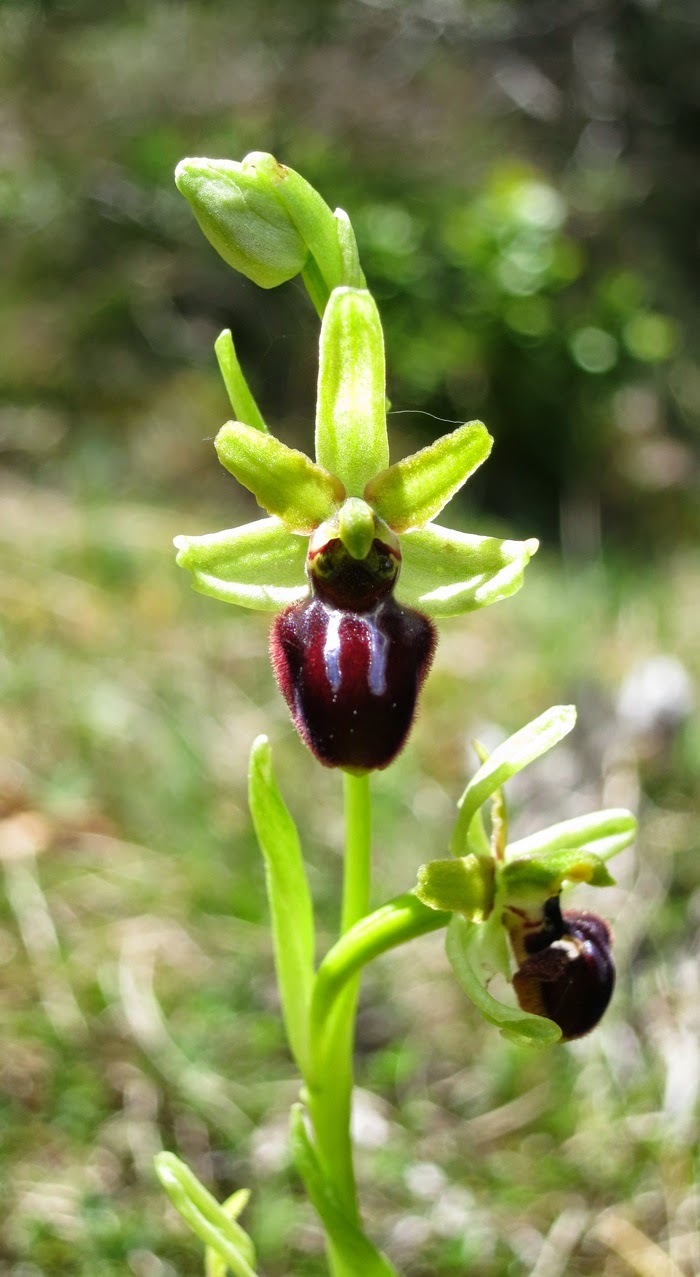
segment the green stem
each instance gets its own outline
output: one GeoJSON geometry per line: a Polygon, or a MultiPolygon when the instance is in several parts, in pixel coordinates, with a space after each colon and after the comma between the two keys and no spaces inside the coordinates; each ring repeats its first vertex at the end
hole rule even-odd
{"type": "Polygon", "coordinates": [[[355,775],[345,772],[344,780],[346,836],[345,841],[345,861],[342,908],[341,933],[345,933],[366,915],[369,907],[371,872],[371,807],[369,775],[355,775]]]}
{"type": "Polygon", "coordinates": [[[314,1054],[324,1057],[326,1034],[334,1032],[334,1024],[338,1014],[338,1002],[353,979],[368,963],[381,954],[420,936],[447,926],[452,915],[426,906],[412,893],[404,893],[361,919],[343,935],[322,961],[315,979],[310,1012],[310,1035],[314,1054]]]}
{"type": "MultiPolygon", "coordinates": [[[[312,1063],[309,1084],[309,1110],[315,1133],[319,1161],[336,1191],[344,1212],[351,1221],[358,1222],[359,1216],[354,1175],[350,1129],[353,1080],[352,1058],[359,975],[347,981],[341,996],[336,1000],[333,1015],[324,1027],[324,1035],[312,1047],[312,1063]]],[[[344,934],[365,916],[369,907],[371,864],[371,814],[369,777],[344,773],[346,835],[341,929],[344,934]]]]}

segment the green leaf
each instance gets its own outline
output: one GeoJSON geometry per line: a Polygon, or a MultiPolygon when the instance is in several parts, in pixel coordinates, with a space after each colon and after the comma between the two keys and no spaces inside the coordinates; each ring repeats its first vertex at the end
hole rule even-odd
{"type": "Polygon", "coordinates": [[[178,535],[173,541],[178,551],[177,564],[192,573],[194,587],[201,592],[224,601],[255,610],[274,611],[304,598],[308,591],[305,568],[308,539],[290,534],[278,519],[270,518],[256,521],[233,529],[197,536],[178,535]]]}
{"type": "Polygon", "coordinates": [[[263,288],[275,287],[301,272],[308,257],[309,250],[293,219],[279,198],[269,172],[255,162],[253,155],[242,162],[201,158],[186,158],[178,164],[175,174],[176,186],[187,199],[204,234],[223,259],[236,270],[263,288]]]}
{"type": "Polygon", "coordinates": [[[482,422],[475,421],[466,424],[418,452],[394,464],[371,480],[364,491],[365,499],[382,519],[397,533],[419,528],[435,518],[468,478],[489,455],[493,441],[482,422]]]}
{"type": "Polygon", "coordinates": [[[252,152],[243,161],[244,166],[254,166],[256,173],[269,178],[271,188],[315,262],[329,294],[337,286],[345,282],[341,252],[338,236],[338,224],[332,212],[320,195],[300,174],[280,163],[270,153],[252,152]]]}
{"type": "Polygon", "coordinates": [[[259,736],[251,749],[249,776],[249,804],[257,838],[265,861],[267,890],[271,914],[277,974],[287,1035],[293,1055],[302,1074],[306,1075],[308,1063],[308,1018],[314,975],[314,931],[313,908],[296,827],[277,786],[273,771],[270,746],[266,737],[259,736]]]}
{"type": "Polygon", "coordinates": [[[255,1253],[252,1241],[249,1236],[202,1185],[187,1166],[171,1153],[163,1152],[154,1158],[156,1172],[171,1201],[184,1220],[205,1245],[217,1253],[236,1277],[257,1277],[254,1270],[255,1253]]]}
{"type": "Polygon", "coordinates": [[[459,811],[451,842],[451,849],[454,855],[460,855],[466,846],[470,824],[475,814],[485,801],[511,777],[550,749],[572,730],[576,720],[575,706],[555,706],[546,711],[496,748],[470,781],[460,800],[459,811]]]}
{"type": "Polygon", "coordinates": [[[430,908],[448,912],[460,912],[474,920],[481,921],[489,913],[493,903],[493,862],[484,860],[474,855],[432,861],[419,867],[415,893],[419,900],[430,908]]]}
{"type": "Polygon", "coordinates": [[[257,430],[267,433],[267,427],[248,386],[238,361],[230,329],[224,329],[215,342],[215,352],[231,405],[238,419],[257,430]]]}
{"type": "Polygon", "coordinates": [[[401,537],[402,567],[396,592],[399,601],[421,610],[432,617],[442,618],[470,612],[514,594],[522,586],[524,569],[539,546],[537,540],[515,541],[466,534],[434,524],[429,524],[424,528],[406,533],[401,537]]]}
{"type": "Polygon", "coordinates": [[[463,989],[485,1019],[499,1028],[503,1036],[513,1041],[534,1046],[546,1046],[561,1039],[560,1028],[547,1018],[533,1015],[494,998],[488,990],[488,983],[496,971],[484,957],[493,939],[491,932],[495,929],[502,931],[501,918],[494,915],[486,924],[470,922],[460,915],[455,913],[447,929],[446,948],[448,958],[463,989]]]}
{"type": "Polygon", "coordinates": [[[324,1226],[333,1248],[337,1262],[333,1269],[341,1277],[385,1277],[397,1277],[396,1271],[385,1257],[377,1250],[354,1222],[350,1221],[344,1213],[331,1184],[323,1173],[305,1126],[302,1106],[296,1103],[291,1110],[291,1144],[294,1161],[309,1197],[324,1226]]]}
{"type": "Polygon", "coordinates": [[[321,332],[316,425],[316,454],[319,464],[342,481],[349,496],[361,497],[369,480],[388,466],[389,457],[386,422],[384,346],[381,325],[376,305],[368,291],[340,287],[332,293],[324,314],[321,332]]]}
{"type": "Polygon", "coordinates": [[[578,848],[594,849],[599,860],[604,861],[619,853],[633,841],[637,832],[637,822],[633,814],[625,809],[606,809],[558,823],[510,844],[507,855],[509,861],[525,857],[547,856],[554,852],[578,848]]]}
{"type": "MultiPolygon", "coordinates": [[[[205,1253],[205,1277],[227,1277],[228,1267],[221,1255],[211,1247],[207,1245],[205,1253]]],[[[250,1190],[242,1189],[235,1192],[222,1204],[222,1209],[228,1218],[236,1220],[247,1204],[250,1198],[250,1190]]]]}
{"type": "Polygon", "coordinates": [[[345,494],[341,483],[300,451],[289,448],[274,436],[239,422],[229,422],[220,429],[214,444],[221,464],[253,493],[261,506],[282,521],[289,532],[307,535],[336,512],[345,494]]]}
{"type": "Polygon", "coordinates": [[[499,899],[505,904],[513,903],[514,899],[523,901],[531,896],[539,903],[560,893],[564,881],[588,884],[599,887],[614,885],[614,881],[602,860],[593,853],[576,849],[559,849],[534,857],[521,857],[506,864],[499,874],[499,899]]]}

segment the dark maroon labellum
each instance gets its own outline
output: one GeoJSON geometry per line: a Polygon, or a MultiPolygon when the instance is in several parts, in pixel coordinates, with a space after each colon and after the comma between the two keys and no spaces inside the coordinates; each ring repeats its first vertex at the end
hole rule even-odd
{"type": "Polygon", "coordinates": [[[392,592],[399,568],[397,553],[377,539],[365,560],[352,560],[339,540],[333,540],[309,560],[312,597],[285,610],[275,619],[270,639],[273,668],[299,734],[323,765],[361,772],[386,767],[403,747],[413,720],[417,698],[431,661],[437,636],[430,620],[417,611],[398,604],[392,592]]]}
{"type": "Polygon", "coordinates": [[[609,1003],[615,985],[615,969],[611,951],[612,938],[607,923],[592,913],[576,911],[560,912],[558,898],[547,902],[542,937],[529,936],[525,944],[530,954],[522,963],[512,980],[521,1009],[550,1018],[561,1028],[564,1041],[580,1037],[591,1031],[599,1022],[609,1003]]]}

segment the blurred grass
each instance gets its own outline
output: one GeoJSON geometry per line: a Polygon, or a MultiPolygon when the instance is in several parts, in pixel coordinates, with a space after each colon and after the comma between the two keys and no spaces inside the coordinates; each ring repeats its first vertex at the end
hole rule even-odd
{"type": "MultiPolygon", "coordinates": [[[[0,491],[5,637],[0,735],[4,893],[0,923],[3,1159],[9,1221],[0,1248],[3,1270],[18,1277],[130,1273],[145,1277],[199,1271],[198,1252],[155,1184],[151,1157],[162,1145],[180,1153],[221,1196],[246,1183],[255,1190],[248,1216],[265,1274],[323,1273],[319,1232],[285,1158],[286,1108],[297,1091],[276,1001],[261,868],[244,803],[247,748],[257,732],[271,734],[281,781],[302,830],[322,931],[329,939],[336,921],[342,835],[339,778],[313,764],[293,735],[267,663],[267,622],[194,595],[173,565],[169,545],[183,518],[168,507],[72,499],[13,478],[0,491]]],[[[619,864],[619,885],[595,903],[614,923],[620,978],[612,1010],[590,1040],[541,1055],[514,1048],[479,1021],[451,979],[438,936],[382,960],[365,980],[358,1041],[360,1176],[370,1227],[407,1274],[508,1274],[693,1273],[698,1266],[697,1100],[700,1077],[697,943],[700,920],[697,723],[635,737],[615,709],[621,682],[648,656],[671,652],[699,677],[696,635],[697,561],[680,553],[663,576],[609,564],[564,567],[546,554],[532,564],[526,589],[510,602],[445,626],[413,741],[394,769],[376,779],[376,900],[411,885],[419,863],[445,849],[452,809],[471,763],[469,738],[496,739],[555,701],[577,699],[582,719],[574,736],[513,787],[515,829],[524,830],[599,803],[639,806],[643,837],[619,864]],[[660,1251],[643,1267],[632,1224],[660,1251]]],[[[191,509],[192,527],[209,527],[210,514],[191,509]]]]}
{"type": "Polygon", "coordinates": [[[274,151],[350,212],[386,329],[391,403],[428,414],[390,418],[400,453],[434,438],[436,417],[484,416],[499,445],[453,515],[471,529],[545,537],[522,593],[502,606],[445,626],[410,749],[376,784],[376,901],[409,886],[421,861],[444,852],[454,804],[474,763],[470,737],[491,743],[556,701],[578,702],[578,731],[511,787],[515,833],[602,803],[638,807],[643,835],[618,866],[620,885],[595,901],[614,922],[620,979],[612,1009],[591,1040],[540,1056],[519,1052],[478,1021],[450,977],[439,936],[381,960],[365,979],[358,1039],[360,1181],[372,1232],[411,1277],[581,1277],[693,1277],[700,1269],[698,1166],[700,730],[682,680],[698,684],[698,440],[700,369],[697,357],[697,19],[684,4],[447,3],[197,0],[193,4],[10,0],[0,7],[3,269],[0,309],[0,522],[2,623],[0,729],[0,1182],[3,1186],[0,1273],[20,1277],[164,1277],[201,1271],[201,1255],[154,1181],[151,1155],[163,1145],[181,1154],[220,1196],[245,1183],[255,1190],[248,1215],[266,1277],[323,1273],[320,1234],[285,1158],[286,1109],[298,1090],[281,1032],[259,860],[245,808],[247,750],[258,731],[271,734],[280,780],[300,823],[322,930],[329,939],[336,922],[342,835],[339,778],[313,766],[294,736],[267,664],[267,623],[193,594],[172,563],[171,535],[233,525],[256,512],[203,444],[227,411],[210,346],[217,330],[230,325],[266,416],[289,442],[309,444],[318,325],[295,285],[265,294],[227,272],[203,240],[170,178],[182,155],[274,151]]]}

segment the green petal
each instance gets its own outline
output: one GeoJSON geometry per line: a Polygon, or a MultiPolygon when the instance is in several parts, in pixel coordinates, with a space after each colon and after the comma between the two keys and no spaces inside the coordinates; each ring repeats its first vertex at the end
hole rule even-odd
{"type": "Polygon", "coordinates": [[[472,473],[489,455],[493,441],[482,422],[475,421],[466,424],[418,452],[396,463],[370,481],[364,493],[365,499],[394,531],[399,533],[421,527],[436,517],[472,473]]]}
{"type": "Polygon", "coordinates": [[[341,483],[301,452],[289,448],[274,436],[239,422],[229,422],[221,428],[214,443],[221,463],[246,487],[253,492],[262,508],[281,520],[289,532],[308,534],[336,512],[345,495],[341,483]]]}
{"type": "Polygon", "coordinates": [[[386,423],[384,344],[378,311],[370,294],[363,290],[340,287],[332,293],[324,314],[321,332],[316,427],[316,457],[321,466],[341,480],[350,496],[361,497],[369,480],[388,467],[389,457],[386,423]]]}
{"type": "Polygon", "coordinates": [[[521,857],[506,864],[499,873],[499,892],[504,903],[512,903],[514,899],[523,900],[532,896],[540,902],[560,893],[564,882],[581,883],[602,887],[614,885],[614,881],[602,860],[592,852],[576,849],[561,849],[534,857],[521,857]]]}
{"type": "Polygon", "coordinates": [[[493,915],[489,922],[479,924],[468,921],[456,913],[448,925],[446,940],[447,955],[460,984],[485,1019],[500,1028],[502,1035],[511,1040],[532,1046],[545,1046],[561,1040],[561,1030],[554,1022],[544,1017],[536,1016],[494,998],[487,988],[496,968],[488,959],[488,951],[496,938],[495,931],[503,931],[500,919],[493,915]]]}
{"type": "Polygon", "coordinates": [[[216,356],[232,407],[238,419],[266,434],[267,427],[253,396],[248,386],[238,360],[230,330],[226,329],[221,332],[214,345],[216,356]]]}
{"type": "Polygon", "coordinates": [[[474,920],[482,920],[491,910],[493,903],[493,860],[485,861],[475,855],[471,854],[463,857],[430,861],[419,868],[415,893],[419,900],[430,908],[445,912],[459,912],[474,920]]]}
{"type": "Polygon", "coordinates": [[[522,586],[524,569],[539,545],[535,538],[525,541],[505,540],[462,533],[432,523],[423,528],[401,535],[402,569],[396,592],[399,601],[420,609],[432,617],[449,617],[475,610],[514,594],[522,586]]]}
{"type": "Polygon", "coordinates": [[[309,251],[292,218],[278,197],[269,173],[251,156],[241,162],[189,157],[178,164],[175,174],[176,185],[189,202],[205,236],[228,264],[263,288],[272,288],[292,278],[303,270],[309,251]]]}
{"type": "Polygon", "coordinates": [[[304,569],[307,549],[307,539],[289,533],[276,518],[255,521],[237,528],[199,536],[177,536],[174,543],[178,550],[177,563],[192,572],[196,590],[221,600],[256,610],[273,611],[302,599],[308,590],[304,569]]]}

